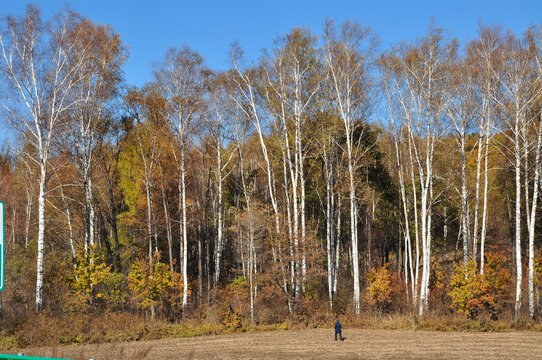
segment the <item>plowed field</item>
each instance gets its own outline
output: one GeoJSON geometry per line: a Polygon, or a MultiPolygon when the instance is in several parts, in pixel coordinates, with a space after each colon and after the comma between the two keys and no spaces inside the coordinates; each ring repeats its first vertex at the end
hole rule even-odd
{"type": "Polygon", "coordinates": [[[239,334],[123,343],[20,350],[27,355],[51,356],[74,359],[94,359],[98,360],[113,359],[533,359],[542,358],[542,333],[533,332],[473,333],[456,332],[452,333],[402,330],[379,330],[343,329],[344,341],[333,341],[333,329],[312,329],[258,333],[245,333],[239,334]]]}

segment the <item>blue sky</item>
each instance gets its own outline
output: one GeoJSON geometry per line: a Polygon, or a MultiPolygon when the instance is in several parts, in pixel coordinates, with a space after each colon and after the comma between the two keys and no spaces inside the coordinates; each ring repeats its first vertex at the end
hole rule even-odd
{"type": "MultiPolygon", "coordinates": [[[[438,25],[450,31],[462,43],[475,37],[479,19],[487,24],[500,24],[519,34],[533,23],[542,24],[542,0],[492,1],[439,0],[429,1],[403,0],[344,1],[340,0],[287,1],[283,0],[222,1],[126,0],[73,0],[69,2],[71,8],[96,22],[112,25],[129,49],[130,56],[125,69],[125,77],[128,83],[139,86],[150,80],[152,63],[162,58],[169,47],[179,47],[186,44],[201,54],[209,66],[215,69],[227,68],[227,55],[232,41],[239,40],[249,61],[259,58],[262,48],[269,48],[276,37],[286,33],[295,26],[309,27],[313,33],[319,34],[324,20],[327,16],[340,22],[346,19],[358,20],[371,27],[380,38],[382,48],[387,48],[401,40],[412,40],[424,34],[432,16],[438,25]]],[[[0,17],[9,14],[22,15],[28,0],[0,0],[0,17]]],[[[62,0],[35,1],[47,19],[68,2],[62,0]]],[[[5,127],[0,120],[0,145],[6,140],[5,127]]]]}

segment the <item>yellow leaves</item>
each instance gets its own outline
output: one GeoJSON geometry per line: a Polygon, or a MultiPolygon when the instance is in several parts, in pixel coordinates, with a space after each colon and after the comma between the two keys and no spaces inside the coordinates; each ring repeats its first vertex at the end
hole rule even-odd
{"type": "Polygon", "coordinates": [[[480,311],[488,311],[492,317],[496,317],[503,308],[508,299],[508,289],[511,277],[506,265],[507,260],[503,252],[492,250],[486,254],[487,260],[483,275],[478,272],[476,261],[470,260],[463,266],[456,265],[451,281],[452,290],[447,294],[452,298],[452,305],[458,312],[463,313],[472,318],[476,317],[480,311]]]}
{"type": "Polygon", "coordinates": [[[367,274],[367,279],[369,284],[367,288],[367,292],[365,297],[367,302],[372,305],[376,305],[380,310],[391,304],[392,300],[392,275],[388,268],[388,263],[386,265],[374,268],[367,274]]]}
{"type": "Polygon", "coordinates": [[[229,327],[233,329],[238,329],[242,327],[242,324],[241,315],[238,309],[234,311],[230,306],[227,306],[227,307],[223,321],[223,323],[225,327],[229,327]]]}
{"type": "Polygon", "coordinates": [[[82,250],[78,252],[75,261],[76,266],[73,272],[73,277],[70,282],[70,287],[73,292],[75,307],[79,308],[83,310],[88,310],[90,306],[96,306],[98,301],[107,302],[111,306],[116,306],[121,304],[125,298],[124,293],[121,288],[124,281],[124,275],[111,272],[111,267],[104,262],[102,257],[97,254],[96,249],[96,245],[86,252],[82,250]]]}
{"type": "Polygon", "coordinates": [[[134,298],[139,308],[146,309],[160,304],[173,303],[179,299],[183,289],[182,276],[170,269],[169,265],[159,262],[160,254],[156,252],[153,257],[153,262],[151,267],[145,260],[139,260],[134,263],[128,276],[128,283],[130,290],[134,293],[134,298]]]}
{"type": "Polygon", "coordinates": [[[452,299],[452,306],[457,309],[459,313],[464,312],[468,317],[474,309],[480,308],[480,303],[478,300],[482,292],[482,286],[481,277],[477,271],[477,265],[473,260],[469,260],[464,266],[456,265],[455,270],[451,280],[451,285],[452,289],[448,294],[452,299]]]}

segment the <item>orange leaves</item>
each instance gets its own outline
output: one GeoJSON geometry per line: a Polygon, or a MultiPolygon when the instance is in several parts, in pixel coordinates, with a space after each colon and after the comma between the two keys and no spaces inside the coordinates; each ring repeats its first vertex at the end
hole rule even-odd
{"type": "Polygon", "coordinates": [[[479,274],[476,263],[470,259],[467,264],[460,266],[456,265],[454,273],[451,282],[452,289],[448,294],[452,299],[452,306],[461,312],[472,318],[476,317],[480,312],[486,311],[494,318],[502,311],[508,300],[508,288],[510,283],[511,277],[510,273],[506,265],[507,260],[503,251],[492,250],[486,254],[487,261],[483,274],[479,274]]]}
{"type": "Polygon", "coordinates": [[[381,310],[388,307],[392,302],[392,275],[388,267],[388,263],[386,265],[374,268],[367,274],[367,278],[368,284],[365,298],[368,303],[372,305],[376,305],[381,310]]]}

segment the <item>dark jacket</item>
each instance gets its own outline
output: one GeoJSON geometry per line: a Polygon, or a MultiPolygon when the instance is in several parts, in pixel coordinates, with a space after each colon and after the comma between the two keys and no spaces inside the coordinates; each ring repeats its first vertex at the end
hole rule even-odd
{"type": "Polygon", "coordinates": [[[340,332],[342,331],[341,327],[342,328],[340,321],[337,321],[335,324],[335,332],[340,332]]]}

